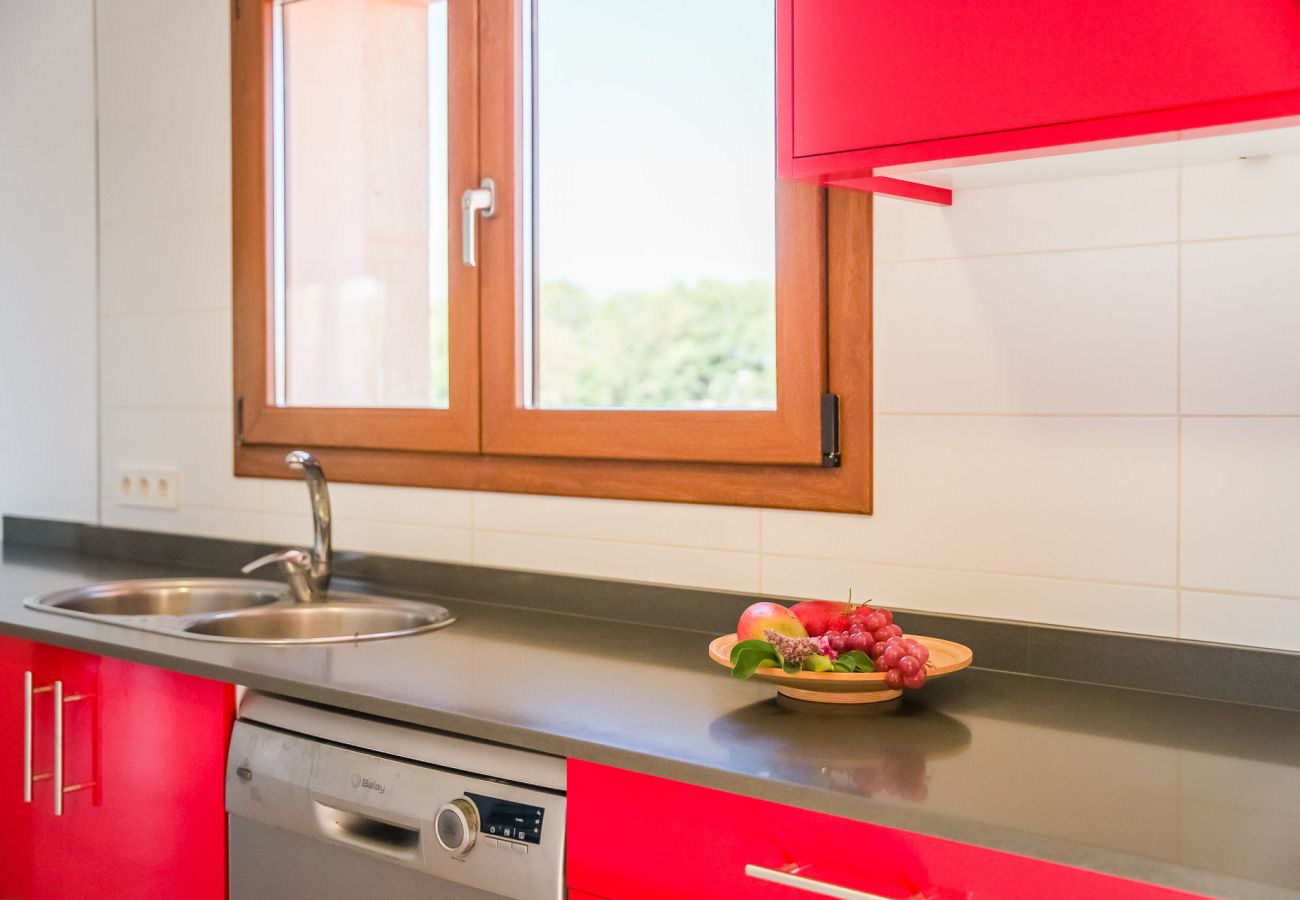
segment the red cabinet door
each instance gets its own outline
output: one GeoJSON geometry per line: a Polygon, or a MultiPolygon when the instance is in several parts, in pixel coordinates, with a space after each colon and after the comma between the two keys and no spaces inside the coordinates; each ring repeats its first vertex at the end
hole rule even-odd
{"type": "Polygon", "coordinates": [[[226,895],[226,837],[224,803],[225,754],[233,715],[233,688],[224,684],[126,661],[66,652],[61,669],[65,696],[63,729],[65,789],[62,820],[65,855],[60,864],[66,896],[122,900],[144,897],[183,897],[189,900],[223,900],[226,895]]]}
{"type": "Polygon", "coordinates": [[[224,900],[226,893],[226,840],[223,790],[225,753],[234,711],[232,686],[136,664],[0,636],[0,884],[2,900],[66,900],[83,897],[111,900],[182,897],[195,900],[224,900]],[[29,802],[23,791],[28,746],[32,779],[29,802]],[[30,700],[30,741],[26,723],[30,700]]]}
{"type": "Polygon", "coordinates": [[[814,897],[826,885],[892,898],[932,898],[997,897],[1001,900],[1039,900],[1046,897],[1084,897],[1111,900],[1189,900],[1190,894],[764,801],[577,761],[570,761],[567,790],[567,879],[571,888],[613,900],[666,897],[684,900],[743,897],[749,900],[792,900],[800,896],[814,897]],[[609,823],[610,810],[636,810],[636,821],[654,824],[631,834],[609,823]],[[806,881],[802,887],[774,883],[790,870],[806,881]]]}
{"type": "Polygon", "coordinates": [[[33,699],[29,694],[34,678],[38,679],[44,674],[36,670],[35,645],[18,639],[0,636],[0,778],[4,779],[0,785],[0,898],[25,898],[34,896],[31,803],[25,800],[29,775],[27,761],[31,746],[25,722],[33,699]]]}
{"type": "Polygon", "coordinates": [[[0,790],[0,898],[22,900],[63,900],[66,896],[58,864],[62,849],[62,833],[53,815],[54,795],[56,687],[65,650],[9,637],[0,637],[0,771],[4,786],[0,790]]]}

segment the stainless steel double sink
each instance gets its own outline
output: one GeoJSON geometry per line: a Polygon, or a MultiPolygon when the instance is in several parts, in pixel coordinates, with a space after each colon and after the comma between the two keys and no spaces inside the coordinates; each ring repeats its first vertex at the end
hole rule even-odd
{"type": "Polygon", "coordinates": [[[447,609],[436,604],[331,591],[322,602],[298,602],[283,583],[238,579],[154,579],[104,583],[40,595],[26,600],[24,605],[37,610],[198,640],[272,644],[344,642],[389,638],[445,627],[455,620],[447,609]]]}

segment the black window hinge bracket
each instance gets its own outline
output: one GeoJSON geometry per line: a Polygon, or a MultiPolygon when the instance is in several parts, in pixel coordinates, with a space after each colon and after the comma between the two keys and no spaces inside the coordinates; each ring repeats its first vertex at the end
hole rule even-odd
{"type": "Polygon", "coordinates": [[[821,396],[821,444],[822,464],[824,468],[840,467],[841,462],[839,428],[839,398],[837,394],[826,393],[821,396]]]}

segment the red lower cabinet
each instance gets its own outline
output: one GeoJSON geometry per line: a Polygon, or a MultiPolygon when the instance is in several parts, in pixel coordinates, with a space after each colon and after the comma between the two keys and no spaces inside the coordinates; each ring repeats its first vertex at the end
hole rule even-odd
{"type": "Polygon", "coordinates": [[[0,793],[0,896],[6,900],[57,900],[80,897],[114,900],[184,897],[196,900],[222,900],[226,895],[226,846],[223,790],[225,753],[234,712],[232,686],[137,664],[0,637],[0,772],[6,773],[0,793]]]}
{"type": "Polygon", "coordinates": [[[567,795],[567,874],[571,898],[593,896],[615,900],[673,897],[677,900],[713,900],[743,896],[747,900],[796,900],[800,897],[845,896],[844,889],[887,898],[1038,900],[1045,897],[1084,897],[1099,900],[1187,900],[1193,895],[1086,871],[579,761],[569,761],[567,795]],[[627,829],[626,823],[653,823],[653,827],[627,829]]]}

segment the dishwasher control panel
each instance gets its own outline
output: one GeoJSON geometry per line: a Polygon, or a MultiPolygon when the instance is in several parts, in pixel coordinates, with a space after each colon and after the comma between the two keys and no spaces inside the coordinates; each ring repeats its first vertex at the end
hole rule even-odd
{"type": "Polygon", "coordinates": [[[474,793],[465,794],[477,806],[481,834],[511,839],[540,845],[545,808],[518,803],[474,793]]]}

